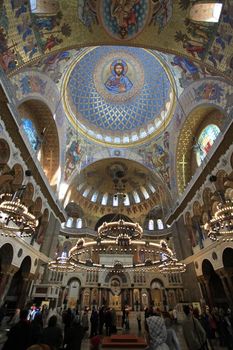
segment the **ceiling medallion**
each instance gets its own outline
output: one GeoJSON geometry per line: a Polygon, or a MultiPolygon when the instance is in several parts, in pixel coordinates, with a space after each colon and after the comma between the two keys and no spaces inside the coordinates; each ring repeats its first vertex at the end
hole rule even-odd
{"type": "Polygon", "coordinates": [[[34,233],[36,228],[38,225],[38,221],[33,214],[29,212],[28,208],[23,204],[20,197],[22,196],[22,189],[13,194],[7,193],[0,195],[0,227],[4,232],[1,234],[8,236],[15,237],[19,232],[21,237],[26,237],[30,236],[34,233]]]}
{"type": "Polygon", "coordinates": [[[159,272],[164,274],[179,273],[184,273],[186,270],[186,266],[184,263],[180,262],[179,263],[177,259],[173,259],[170,261],[165,261],[157,268],[159,268],[159,272]]]}
{"type": "Polygon", "coordinates": [[[62,253],[61,257],[54,258],[56,259],[48,263],[48,267],[51,271],[62,272],[68,273],[69,272],[74,272],[75,270],[75,266],[70,260],[66,253],[62,253]]]}
{"type": "Polygon", "coordinates": [[[204,226],[205,231],[207,231],[208,235],[209,238],[214,241],[218,241],[220,237],[224,237],[224,239],[227,237],[231,239],[233,239],[233,202],[229,200],[219,202],[217,205],[217,210],[211,219],[204,226]]]}

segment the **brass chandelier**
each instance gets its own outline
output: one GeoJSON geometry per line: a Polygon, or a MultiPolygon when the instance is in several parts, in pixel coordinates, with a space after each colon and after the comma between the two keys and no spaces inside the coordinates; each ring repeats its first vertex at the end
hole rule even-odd
{"type": "Polygon", "coordinates": [[[159,265],[161,264],[161,260],[170,261],[173,259],[173,253],[164,240],[161,240],[160,243],[148,242],[142,238],[143,228],[137,223],[128,222],[123,220],[113,222],[105,223],[98,228],[98,235],[96,240],[91,239],[86,241],[84,238],[79,239],[75,247],[72,248],[69,253],[70,261],[75,264],[77,269],[89,271],[109,271],[119,273],[123,271],[151,271],[157,270],[159,265]],[[112,254],[111,263],[100,263],[100,257],[104,254],[112,254]],[[119,257],[126,254],[132,255],[132,263],[119,261],[119,257]],[[141,251],[145,256],[144,262],[135,262],[133,258],[136,255],[141,251]]]}
{"type": "Polygon", "coordinates": [[[184,273],[186,270],[186,266],[184,263],[180,262],[178,262],[178,260],[174,258],[175,259],[173,259],[169,261],[164,261],[158,268],[160,273],[166,274],[179,273],[184,273]]]}
{"type": "Polygon", "coordinates": [[[26,237],[30,236],[34,233],[36,228],[38,225],[38,221],[32,213],[30,213],[28,209],[22,202],[19,194],[17,192],[14,194],[7,193],[0,195],[0,227],[2,230],[2,235],[7,236],[16,237],[18,232],[21,237],[26,237]]]}
{"type": "Polygon", "coordinates": [[[66,253],[61,253],[63,254],[59,257],[56,257],[55,260],[53,260],[48,263],[48,267],[51,271],[62,272],[68,273],[69,272],[74,272],[76,268],[74,264],[70,261],[69,257],[67,257],[66,253]]]}
{"type": "Polygon", "coordinates": [[[224,241],[228,239],[233,240],[233,205],[232,201],[228,200],[225,201],[219,202],[217,205],[217,210],[209,222],[207,222],[204,226],[204,228],[207,233],[209,238],[214,241],[218,241],[222,236],[224,241]]]}

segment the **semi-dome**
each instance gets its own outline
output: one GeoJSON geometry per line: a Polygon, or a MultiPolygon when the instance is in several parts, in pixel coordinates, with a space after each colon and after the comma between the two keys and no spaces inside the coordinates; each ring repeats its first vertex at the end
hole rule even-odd
{"type": "Polygon", "coordinates": [[[139,48],[127,47],[107,47],[103,46],[82,50],[69,69],[64,79],[63,101],[67,115],[74,126],[87,136],[99,142],[116,145],[127,145],[142,141],[150,135],[155,135],[164,128],[169,120],[174,103],[174,91],[172,79],[167,68],[156,52],[139,48]]]}

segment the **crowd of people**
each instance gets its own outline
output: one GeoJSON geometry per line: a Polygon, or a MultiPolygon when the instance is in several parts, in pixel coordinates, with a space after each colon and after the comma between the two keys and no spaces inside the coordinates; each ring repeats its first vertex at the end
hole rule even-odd
{"type": "MultiPolygon", "coordinates": [[[[117,314],[114,308],[103,306],[97,310],[94,306],[90,313],[87,308],[81,313],[77,310],[72,310],[69,308],[63,311],[62,310],[48,309],[47,307],[37,308],[33,306],[28,310],[22,310],[16,309],[14,316],[8,322],[10,328],[7,339],[2,350],[58,350],[62,349],[71,350],[81,350],[82,341],[86,338],[90,339],[90,350],[99,350],[101,345],[101,340],[104,335],[109,336],[117,332],[117,324],[119,327],[119,319],[117,320],[117,314]]],[[[208,306],[204,307],[202,312],[198,309],[194,309],[188,305],[184,305],[183,310],[185,316],[181,323],[184,338],[186,342],[188,350],[213,350],[222,346],[229,350],[233,350],[233,320],[231,310],[228,308],[225,310],[216,307],[210,310],[208,306]]],[[[132,314],[138,327],[138,334],[144,335],[148,345],[147,350],[182,350],[176,333],[177,327],[177,311],[167,312],[161,312],[153,307],[145,310],[144,319],[140,310],[132,314]]],[[[129,308],[125,307],[122,311],[121,316],[121,328],[130,333],[129,316],[129,308]]]]}

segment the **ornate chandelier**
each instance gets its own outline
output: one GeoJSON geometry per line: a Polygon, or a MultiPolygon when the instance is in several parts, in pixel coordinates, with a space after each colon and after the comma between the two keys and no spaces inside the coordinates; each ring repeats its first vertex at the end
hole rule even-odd
{"type": "Polygon", "coordinates": [[[73,262],[78,269],[89,271],[109,271],[119,273],[123,271],[147,271],[156,270],[163,260],[166,261],[171,261],[173,258],[173,253],[171,249],[169,249],[167,243],[163,240],[159,243],[149,242],[141,239],[143,231],[141,227],[138,223],[127,222],[123,220],[118,220],[120,221],[105,223],[99,227],[97,240],[89,239],[90,240],[79,239],[75,247],[72,248],[69,253],[70,261],[73,262]],[[104,254],[111,254],[113,255],[109,262],[102,262],[100,257],[104,254]],[[122,256],[126,254],[131,257],[131,261],[120,261],[122,256]],[[145,257],[144,262],[138,262],[138,256],[142,251],[145,257]]]}
{"type": "Polygon", "coordinates": [[[127,222],[121,219],[119,221],[111,222],[104,222],[98,229],[98,236],[102,238],[110,238],[108,239],[123,237],[128,237],[132,239],[134,239],[141,238],[143,231],[141,227],[138,223],[127,222]]]}
{"type": "Polygon", "coordinates": [[[207,231],[208,235],[209,238],[214,241],[219,240],[220,237],[225,237],[223,238],[230,236],[230,239],[233,239],[232,234],[233,236],[233,205],[232,201],[228,200],[223,202],[219,202],[217,205],[217,210],[211,220],[204,225],[204,229],[207,231]]]}
{"type": "Polygon", "coordinates": [[[62,255],[61,256],[56,258],[48,263],[48,267],[51,271],[62,272],[66,272],[66,273],[75,271],[75,266],[70,260],[66,253],[62,253],[62,255]]]}
{"type": "Polygon", "coordinates": [[[159,268],[159,272],[164,274],[179,273],[184,273],[186,270],[186,266],[184,263],[180,262],[179,263],[177,259],[173,259],[169,261],[165,261],[157,268],[159,268]]]}
{"type": "Polygon", "coordinates": [[[36,220],[35,216],[29,212],[27,207],[21,202],[20,196],[18,196],[18,191],[14,194],[7,193],[0,195],[0,227],[3,231],[2,235],[15,237],[19,231],[21,237],[26,237],[30,236],[34,233],[36,228],[38,225],[38,220],[36,220]]]}

